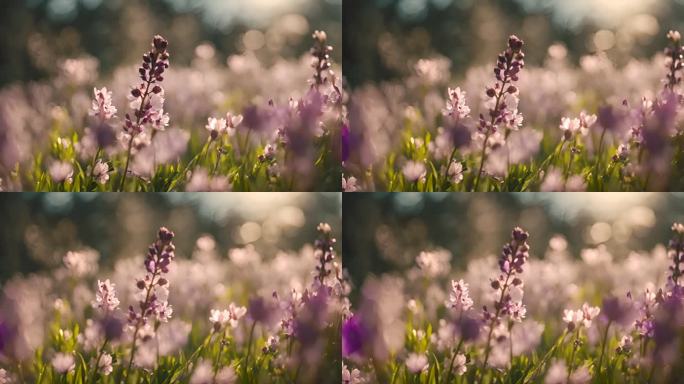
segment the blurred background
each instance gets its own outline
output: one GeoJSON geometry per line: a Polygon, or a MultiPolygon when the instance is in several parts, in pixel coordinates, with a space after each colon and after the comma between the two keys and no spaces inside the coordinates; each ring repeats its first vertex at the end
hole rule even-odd
{"type": "Polygon", "coordinates": [[[578,260],[582,249],[606,245],[616,261],[625,259],[631,251],[650,250],[657,244],[666,244],[671,236],[672,222],[684,220],[684,193],[429,193],[348,193],[343,195],[343,232],[344,266],[349,272],[355,287],[359,287],[368,275],[394,271],[405,271],[415,266],[415,259],[423,250],[446,249],[452,254],[451,264],[454,269],[464,269],[469,260],[498,254],[503,244],[510,239],[512,227],[520,226],[530,233],[531,258],[543,258],[552,236],[559,234],[566,238],[569,253],[578,260]]]}
{"type": "Polygon", "coordinates": [[[633,57],[639,58],[648,57],[663,48],[667,30],[684,28],[684,0],[345,0],[343,8],[344,36],[343,42],[345,75],[351,86],[403,77],[412,72],[414,63],[420,58],[443,56],[451,60],[451,73],[462,73],[467,66],[493,62],[497,53],[503,50],[509,34],[516,34],[526,41],[526,62],[534,65],[541,64],[550,46],[560,41],[565,47],[569,58],[576,61],[586,53],[604,52],[619,64],[633,57]]]}
{"type": "Polygon", "coordinates": [[[30,193],[0,194],[0,215],[4,223],[0,228],[0,284],[16,274],[26,274],[62,266],[62,258],[67,251],[91,248],[99,252],[101,268],[106,269],[112,266],[117,258],[144,255],[149,244],[153,242],[159,226],[165,226],[174,231],[178,257],[190,257],[196,241],[202,234],[211,234],[216,241],[218,252],[227,258],[227,249],[251,244],[267,260],[275,255],[277,250],[297,251],[306,244],[312,243],[317,236],[316,227],[319,222],[329,222],[337,238],[341,232],[341,193],[169,193],[163,194],[30,193]]]}
{"type": "MultiPolygon", "coordinates": [[[[3,0],[0,4],[0,87],[9,83],[50,78],[58,72],[55,62],[64,58],[90,56],[99,59],[99,73],[106,75],[119,65],[135,63],[148,46],[152,35],[163,34],[171,43],[173,65],[187,66],[196,54],[195,49],[206,50],[215,47],[217,58],[222,59],[234,54],[252,52],[265,63],[278,58],[298,58],[309,48],[311,32],[316,29],[327,30],[330,43],[337,47],[341,42],[341,0],[160,0],[150,1],[128,0],[3,0]]],[[[335,59],[339,62],[342,54],[338,48],[335,59]]],[[[196,52],[201,56],[209,52],[196,52]]]]}

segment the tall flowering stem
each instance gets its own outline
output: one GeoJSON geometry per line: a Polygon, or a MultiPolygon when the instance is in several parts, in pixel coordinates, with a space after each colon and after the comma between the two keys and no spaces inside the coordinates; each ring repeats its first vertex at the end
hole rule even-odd
{"type": "Polygon", "coordinates": [[[494,313],[490,312],[485,305],[483,311],[483,317],[485,322],[489,324],[489,330],[487,340],[485,346],[485,352],[483,365],[483,369],[486,368],[491,350],[491,343],[494,327],[499,324],[504,316],[508,316],[511,321],[520,321],[524,318],[526,310],[521,302],[522,296],[522,287],[523,283],[519,276],[523,271],[523,267],[529,256],[529,248],[527,241],[529,234],[517,226],[512,232],[511,239],[508,243],[503,246],[499,262],[499,268],[501,272],[497,279],[491,282],[491,287],[499,292],[499,298],[494,304],[494,313]]]}
{"type": "MultiPolygon", "coordinates": [[[[142,83],[131,91],[132,106],[139,105],[134,112],[135,123],[128,112],[125,117],[124,131],[129,137],[127,145],[127,151],[124,169],[119,188],[119,191],[123,191],[129,167],[134,138],[143,131],[143,125],[147,123],[158,123],[164,120],[168,121],[168,116],[164,116],[157,102],[153,105],[151,101],[152,95],[158,95],[163,94],[163,89],[157,84],[163,82],[163,73],[169,66],[169,54],[166,49],[168,45],[168,41],[158,34],[153,39],[151,50],[143,55],[143,62],[139,70],[139,72],[142,83]]],[[[159,96],[156,98],[163,103],[163,98],[159,96]]]]}
{"type": "Polygon", "coordinates": [[[670,280],[675,287],[679,287],[679,279],[682,275],[682,263],[684,263],[684,224],[678,223],[673,223],[672,230],[675,235],[670,241],[668,255],[672,260],[672,264],[669,268],[671,272],[670,280]]]}
{"type": "Polygon", "coordinates": [[[172,311],[165,298],[168,294],[168,280],[162,276],[169,272],[170,263],[175,257],[175,247],[173,243],[174,233],[162,226],[158,233],[157,240],[149,246],[147,255],[144,262],[147,273],[143,280],[137,281],[137,287],[145,298],[138,303],[140,312],[136,311],[133,306],[129,306],[128,323],[134,329],[130,357],[125,375],[130,371],[135,355],[139,333],[142,326],[147,325],[152,315],[156,315],[157,321],[166,322],[171,315],[172,311]]]}
{"type": "Polygon", "coordinates": [[[332,263],[334,262],[336,256],[333,247],[337,240],[332,235],[332,230],[329,224],[325,223],[322,223],[318,225],[317,229],[319,233],[319,238],[314,242],[315,250],[315,255],[318,260],[318,265],[316,266],[315,277],[322,287],[323,285],[324,287],[326,278],[333,273],[332,263]]]}
{"type": "Polygon", "coordinates": [[[664,50],[667,57],[668,74],[666,75],[665,88],[671,91],[681,82],[682,78],[680,74],[681,71],[684,66],[684,48],[681,44],[681,34],[677,31],[668,31],[667,38],[669,42],[669,46],[664,50]]]}
{"type": "Polygon", "coordinates": [[[325,31],[316,30],[313,34],[314,44],[310,51],[314,59],[312,65],[314,71],[312,87],[317,89],[326,82],[327,77],[323,74],[331,69],[332,63],[330,59],[330,55],[333,51],[333,47],[327,44],[327,35],[325,31]]]}
{"type": "Polygon", "coordinates": [[[509,119],[518,120],[518,116],[517,111],[513,111],[513,117],[507,107],[504,96],[507,94],[515,95],[519,90],[512,84],[518,80],[518,75],[524,66],[524,54],[522,51],[524,41],[513,35],[509,37],[507,49],[498,56],[497,65],[494,69],[495,76],[497,81],[494,87],[486,89],[486,94],[493,102],[493,108],[489,109],[489,117],[488,121],[482,113],[480,116],[478,129],[484,136],[482,154],[475,181],[473,190],[476,191],[479,185],[483,169],[487,156],[487,147],[490,137],[496,132],[499,125],[503,123],[510,123],[509,119]]]}

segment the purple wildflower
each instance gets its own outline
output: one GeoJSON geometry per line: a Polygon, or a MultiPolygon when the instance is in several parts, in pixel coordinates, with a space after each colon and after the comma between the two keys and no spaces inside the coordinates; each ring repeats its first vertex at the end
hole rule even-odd
{"type": "Polygon", "coordinates": [[[682,263],[684,263],[684,225],[680,223],[674,223],[671,228],[675,236],[670,240],[668,254],[669,258],[672,259],[672,263],[669,268],[671,272],[669,279],[674,286],[679,286],[679,279],[683,273],[682,268],[682,263]]]}
{"type": "Polygon", "coordinates": [[[103,281],[98,280],[98,290],[96,294],[96,300],[92,303],[93,307],[101,310],[106,313],[114,310],[118,308],[120,302],[116,296],[115,284],[111,283],[109,279],[103,281]]]}
{"type": "Polygon", "coordinates": [[[682,79],[680,72],[684,66],[684,48],[681,43],[681,34],[677,31],[670,30],[666,36],[670,45],[665,50],[665,54],[667,57],[666,63],[668,70],[665,83],[665,88],[673,91],[676,85],[680,84],[682,79]]]}
{"type": "Polygon", "coordinates": [[[311,54],[313,57],[312,67],[314,68],[314,73],[312,87],[317,89],[329,80],[325,73],[332,75],[330,69],[332,65],[330,58],[330,54],[333,50],[333,47],[327,44],[327,35],[325,31],[316,30],[313,34],[314,44],[311,50],[311,54]]]}
{"type": "Polygon", "coordinates": [[[361,352],[363,348],[366,337],[366,331],[358,315],[355,315],[345,321],[342,327],[342,352],[344,358],[361,352]]]}

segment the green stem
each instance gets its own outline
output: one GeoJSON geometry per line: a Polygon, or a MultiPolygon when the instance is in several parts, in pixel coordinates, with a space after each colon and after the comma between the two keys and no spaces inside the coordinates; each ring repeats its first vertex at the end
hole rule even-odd
{"type": "Polygon", "coordinates": [[[127,152],[125,164],[124,171],[121,177],[121,180],[118,191],[122,193],[124,188],[130,161],[131,154],[132,148],[132,143],[135,136],[135,134],[131,134],[131,137],[128,143],[127,150],[127,152]]]}
{"type": "MultiPolygon", "coordinates": [[[[595,168],[595,183],[598,184],[600,168],[602,151],[606,131],[605,127],[602,131],[599,141],[599,143],[595,168]]],[[[598,185],[595,186],[598,187],[598,185]]]]}
{"type": "Polygon", "coordinates": [[[248,348],[243,367],[243,378],[246,378],[247,374],[248,364],[251,352],[252,342],[254,332],[256,324],[256,321],[253,321],[253,323],[250,329],[250,331],[248,339],[248,348]]]}
{"type": "Polygon", "coordinates": [[[100,362],[105,349],[107,344],[108,344],[109,339],[105,338],[104,342],[100,349],[98,353],[93,371],[90,382],[95,383],[95,381],[97,374],[99,370],[99,362],[100,362]]]}
{"type": "MultiPolygon", "coordinates": [[[[124,379],[121,383],[126,383],[131,369],[135,354],[137,346],[137,336],[140,330],[141,321],[138,320],[134,331],[131,350],[131,355],[127,367],[126,371],[124,373],[124,379]]],[[[145,303],[144,307],[147,307],[147,303],[149,303],[150,296],[152,291],[153,285],[158,272],[155,267],[149,286],[147,288],[144,304],[145,303]]]]}
{"type": "Polygon", "coordinates": [[[220,361],[223,350],[226,335],[226,331],[224,330],[222,334],[221,340],[219,342],[219,351],[216,358],[215,363],[213,379],[214,383],[216,381],[216,377],[218,373],[220,361]]]}
{"type": "Polygon", "coordinates": [[[458,344],[453,354],[449,367],[445,383],[448,384],[450,383],[450,381],[452,374],[454,363],[460,349],[463,343],[463,339],[461,339],[458,344]]]}
{"type": "Polygon", "coordinates": [[[601,352],[598,364],[598,367],[596,371],[597,374],[600,374],[604,355],[606,347],[609,328],[610,328],[611,322],[609,321],[604,332],[603,339],[603,343],[601,352]]]}
{"type": "Polygon", "coordinates": [[[570,382],[569,381],[570,377],[573,370],[574,363],[574,359],[578,346],[577,342],[578,342],[580,332],[579,327],[575,333],[575,337],[573,343],[573,347],[570,358],[567,375],[566,381],[570,382]]]}

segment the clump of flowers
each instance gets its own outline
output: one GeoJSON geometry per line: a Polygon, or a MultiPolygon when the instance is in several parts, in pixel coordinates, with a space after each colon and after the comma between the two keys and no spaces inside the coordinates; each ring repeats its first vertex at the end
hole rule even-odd
{"type": "Polygon", "coordinates": [[[427,65],[430,60],[419,60],[415,74],[388,84],[384,81],[356,88],[350,97],[350,126],[346,136],[345,187],[353,176],[353,191],[383,190],[394,191],[623,191],[681,190],[684,172],[678,165],[682,156],[681,123],[682,90],[683,47],[680,32],[669,31],[665,53],[666,70],[660,55],[648,60],[631,60],[629,65],[614,65],[602,52],[581,57],[577,66],[568,59],[567,50],[561,43],[550,45],[544,66],[533,68],[525,65],[526,44],[513,34],[493,67],[494,83],[488,84],[492,71],[489,66],[467,68],[461,73],[448,73],[450,65],[427,65]],[[458,87],[441,88],[450,76],[462,79],[458,87]],[[476,107],[480,97],[485,100],[480,109],[476,107]],[[436,81],[438,71],[442,80],[436,81]]]}
{"type": "Polygon", "coordinates": [[[91,87],[97,79],[97,61],[92,65],[76,60],[65,60],[64,69],[54,81],[47,80],[34,88],[44,90],[40,95],[17,94],[10,88],[0,90],[1,116],[14,116],[3,120],[0,137],[0,177],[3,190],[70,191],[205,191],[340,190],[341,137],[343,124],[348,120],[340,78],[335,74],[340,70],[333,59],[333,48],[324,30],[312,33],[312,48],[302,54],[313,61],[279,58],[271,65],[264,65],[248,52],[231,56],[225,61],[214,60],[215,48],[205,42],[194,49],[196,56],[189,67],[169,67],[173,44],[160,35],[153,36],[149,50],[142,55],[137,74],[139,82],[131,85],[126,70],[115,70],[111,82],[91,87]],[[122,95],[127,95],[128,106],[117,105],[122,95]]]}

